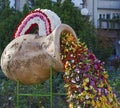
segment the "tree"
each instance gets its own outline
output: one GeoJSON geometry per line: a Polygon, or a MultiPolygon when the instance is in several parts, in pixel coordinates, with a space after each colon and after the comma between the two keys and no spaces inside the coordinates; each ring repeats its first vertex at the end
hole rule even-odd
{"type": "Polygon", "coordinates": [[[23,8],[22,15],[23,18],[27,15],[30,10],[31,12],[31,10],[27,4],[25,4],[23,8]]]}
{"type": "Polygon", "coordinates": [[[5,0],[4,2],[4,0],[0,0],[0,21],[1,21],[5,20],[8,16],[12,14],[12,9],[10,9],[9,4],[9,0],[5,0]]]}
{"type": "Polygon", "coordinates": [[[0,0],[0,13],[4,8],[9,7],[10,2],[8,1],[10,0],[0,0]]]}
{"type": "Polygon", "coordinates": [[[111,53],[112,55],[113,49],[113,42],[114,40],[110,37],[108,33],[109,31],[99,29],[97,32],[97,43],[95,51],[97,57],[101,60],[107,62],[108,57],[110,57],[111,53]]]}
{"type": "Polygon", "coordinates": [[[38,8],[43,9],[51,9],[52,5],[52,1],[50,0],[35,0],[34,5],[34,9],[38,8]]]}
{"type": "Polygon", "coordinates": [[[1,30],[0,35],[0,47],[1,45],[0,50],[0,55],[1,55],[4,49],[7,45],[13,38],[13,37],[15,30],[21,19],[21,12],[16,11],[16,12],[8,7],[7,7],[1,12],[0,19],[0,32],[1,30]]]}

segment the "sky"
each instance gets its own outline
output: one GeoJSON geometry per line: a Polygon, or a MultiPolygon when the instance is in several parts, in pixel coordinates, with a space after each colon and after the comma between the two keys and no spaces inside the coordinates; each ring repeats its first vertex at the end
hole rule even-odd
{"type": "Polygon", "coordinates": [[[10,7],[14,7],[15,1],[16,0],[10,0],[10,7]]]}
{"type": "MultiPolygon", "coordinates": [[[[72,0],[72,2],[76,5],[74,6],[79,7],[82,2],[82,0],[72,0]]],[[[10,0],[10,7],[14,7],[15,1],[16,0],[10,0]]],[[[51,1],[55,1],[57,0],[53,0],[51,1]]],[[[63,0],[63,1],[64,1],[65,0],[63,0]]]]}
{"type": "MultiPolygon", "coordinates": [[[[76,5],[74,6],[79,7],[82,2],[82,0],[70,0],[76,5]]],[[[51,0],[55,2],[57,0],[51,0]]],[[[63,0],[63,1],[64,1],[65,0],[63,0]]]]}
{"type": "Polygon", "coordinates": [[[74,6],[79,7],[82,2],[82,0],[72,0],[72,2],[76,5],[74,6]]]}

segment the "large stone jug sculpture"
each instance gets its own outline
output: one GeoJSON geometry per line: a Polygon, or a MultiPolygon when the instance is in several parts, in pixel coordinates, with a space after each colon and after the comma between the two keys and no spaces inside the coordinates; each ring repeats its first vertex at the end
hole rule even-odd
{"type": "Polygon", "coordinates": [[[52,66],[55,71],[59,71],[63,72],[64,70],[63,65],[60,59],[60,37],[62,32],[64,31],[72,33],[75,37],[77,40],[75,33],[71,27],[65,24],[61,24],[48,36],[39,36],[35,34],[29,34],[21,36],[13,40],[5,49],[2,55],[1,60],[1,67],[6,76],[12,80],[17,81],[18,79],[21,83],[26,84],[33,84],[40,83],[48,79],[50,74],[50,66],[52,66]]]}

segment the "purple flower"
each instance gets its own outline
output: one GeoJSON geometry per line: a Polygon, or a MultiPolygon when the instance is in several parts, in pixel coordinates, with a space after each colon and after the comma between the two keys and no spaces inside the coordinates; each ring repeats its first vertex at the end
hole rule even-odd
{"type": "Polygon", "coordinates": [[[86,65],[85,68],[85,72],[89,71],[90,70],[90,66],[88,65],[86,65]]]}
{"type": "Polygon", "coordinates": [[[80,73],[80,69],[79,68],[75,68],[74,71],[74,72],[79,73],[80,73]]]}
{"type": "Polygon", "coordinates": [[[76,81],[80,81],[80,79],[78,75],[76,78],[76,81]]]}
{"type": "Polygon", "coordinates": [[[106,89],[104,89],[104,92],[107,97],[108,94],[108,90],[106,89]]]}
{"type": "Polygon", "coordinates": [[[95,86],[95,84],[96,86],[95,81],[90,81],[90,85],[95,86]]]}

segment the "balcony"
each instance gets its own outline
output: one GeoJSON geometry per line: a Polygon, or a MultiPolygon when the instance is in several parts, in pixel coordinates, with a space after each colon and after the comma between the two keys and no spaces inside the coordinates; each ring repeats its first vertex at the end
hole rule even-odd
{"type": "Polygon", "coordinates": [[[99,19],[98,22],[98,28],[107,29],[120,29],[120,19],[99,19]]]}
{"type": "Polygon", "coordinates": [[[111,12],[112,13],[105,12],[107,13],[99,13],[99,16],[97,22],[97,28],[108,29],[120,29],[120,12],[115,12],[117,13],[111,12]]]}

